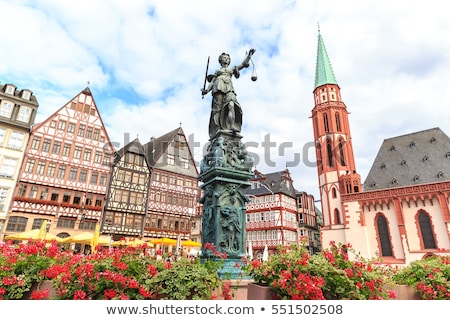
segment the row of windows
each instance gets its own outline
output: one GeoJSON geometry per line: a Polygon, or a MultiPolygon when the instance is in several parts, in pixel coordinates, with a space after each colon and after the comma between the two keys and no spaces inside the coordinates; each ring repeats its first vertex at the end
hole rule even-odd
{"type": "Polygon", "coordinates": [[[58,189],[52,189],[47,187],[41,186],[29,185],[23,183],[19,184],[17,196],[20,197],[32,199],[37,199],[47,201],[52,201],[61,203],[69,203],[77,205],[83,205],[83,204],[91,206],[101,207],[103,202],[103,196],[95,196],[91,194],[85,194],[80,192],[76,192],[66,191],[62,192],[58,189]]]}
{"type": "Polygon", "coordinates": [[[92,172],[88,170],[68,166],[45,161],[37,161],[34,159],[28,159],[25,166],[24,172],[44,176],[71,181],[77,181],[83,183],[87,182],[90,174],[89,184],[94,185],[105,186],[107,179],[107,174],[96,172],[92,172]]]}
{"type": "Polygon", "coordinates": [[[96,128],[82,124],[79,125],[77,129],[77,123],[71,122],[67,123],[67,121],[63,120],[55,121],[57,120],[52,120],[50,124],[50,128],[56,128],[61,131],[69,133],[76,133],[76,135],[83,138],[90,139],[97,141],[104,142],[105,139],[103,135],[101,135],[101,130],[98,128],[96,128]]]}
{"type": "Polygon", "coordinates": [[[189,222],[184,219],[178,219],[178,221],[176,217],[165,217],[167,218],[153,216],[148,220],[146,220],[146,222],[145,227],[149,229],[161,229],[171,231],[180,231],[189,232],[189,222]]]}
{"type": "Polygon", "coordinates": [[[122,170],[119,170],[117,176],[117,181],[118,183],[123,182],[132,183],[138,185],[145,186],[146,184],[148,175],[144,173],[134,172],[122,170]]]}
{"type": "MultiPolygon", "coordinates": [[[[340,113],[338,112],[335,113],[336,130],[341,133],[341,126],[340,113]]],[[[330,132],[329,120],[328,119],[328,114],[324,113],[326,114],[323,114],[324,128],[325,132],[330,132]]]]}
{"type": "Polygon", "coordinates": [[[194,205],[194,200],[193,196],[189,195],[185,195],[177,193],[168,192],[164,192],[160,191],[156,192],[152,191],[150,195],[150,200],[156,202],[176,205],[188,207],[193,207],[194,205]]]}
{"type": "Polygon", "coordinates": [[[278,239],[277,235],[279,234],[279,230],[262,230],[258,231],[248,231],[247,234],[247,241],[264,240],[276,240],[278,239]]]}
{"type": "MultiPolygon", "coordinates": [[[[180,156],[180,167],[183,169],[189,169],[189,160],[184,158],[181,158],[180,156]]],[[[166,163],[169,165],[175,165],[175,155],[169,154],[167,154],[166,157],[166,163]]]]}
{"type": "MultiPolygon", "coordinates": [[[[30,119],[32,113],[32,109],[31,107],[20,105],[22,106],[18,106],[18,111],[14,112],[15,115],[15,119],[11,119],[14,120],[19,121],[24,123],[28,123],[30,119]]],[[[8,118],[11,118],[11,116],[14,116],[13,113],[15,104],[5,100],[0,101],[0,116],[8,118]]]]}
{"type": "MultiPolygon", "coordinates": [[[[152,216],[145,220],[145,229],[160,229],[168,231],[178,231],[189,232],[189,223],[188,218],[169,216],[161,217],[163,216],[152,216]]],[[[121,227],[125,220],[125,228],[140,228],[142,224],[144,217],[143,215],[128,214],[117,212],[105,211],[105,225],[113,229],[121,227]]]]}
{"type": "Polygon", "coordinates": [[[127,203],[137,205],[144,205],[145,203],[145,198],[146,198],[144,193],[135,192],[127,190],[115,189],[112,196],[112,201],[119,202],[127,203]]]}
{"type": "Polygon", "coordinates": [[[190,187],[197,186],[198,181],[194,178],[179,176],[178,175],[165,173],[166,172],[153,171],[152,181],[159,182],[166,184],[182,186],[190,187]]]}
{"type": "MultiPolygon", "coordinates": [[[[26,230],[26,226],[28,222],[28,218],[19,216],[12,216],[8,219],[8,223],[6,227],[6,232],[22,232],[26,230]]],[[[57,227],[60,228],[74,229],[75,227],[76,218],[60,217],[57,222],[57,227]]],[[[96,222],[86,222],[80,221],[80,229],[90,230],[94,230],[96,222]],[[92,223],[94,223],[94,228],[90,228],[92,223]]],[[[32,229],[36,229],[40,228],[45,219],[39,218],[33,219],[32,229]]],[[[47,232],[50,226],[48,223],[47,228],[47,232]]]]}
{"type": "MultiPolygon", "coordinates": [[[[2,91],[7,94],[14,96],[15,96],[17,88],[14,85],[10,84],[6,84],[2,91]]],[[[25,100],[30,100],[32,93],[29,89],[22,89],[17,96],[25,100]]]]}
{"type": "MultiPolygon", "coordinates": [[[[334,167],[334,162],[333,160],[334,156],[334,152],[331,141],[327,139],[326,145],[327,161],[327,165],[330,167],[334,167]]],[[[339,140],[338,147],[338,156],[340,163],[341,166],[346,166],[345,158],[344,154],[344,150],[343,146],[344,144],[343,140],[339,140]]],[[[319,159],[322,160],[322,164],[323,166],[323,162],[322,149],[320,144],[318,144],[317,147],[319,154],[319,159]]]]}
{"type": "MultiPolygon", "coordinates": [[[[437,249],[434,233],[431,224],[430,216],[425,212],[421,210],[417,217],[418,225],[420,230],[419,235],[423,244],[423,249],[437,249]]],[[[379,215],[376,220],[377,227],[378,233],[381,249],[381,256],[393,256],[391,239],[391,235],[389,229],[386,217],[383,215],[379,215]]]]}
{"type": "MultiPolygon", "coordinates": [[[[268,211],[252,213],[248,213],[246,214],[246,218],[247,222],[273,221],[281,221],[280,218],[281,215],[279,210],[276,210],[272,211],[268,211]]],[[[289,212],[285,211],[283,215],[283,223],[291,222],[292,223],[297,224],[297,215],[294,213],[289,212]]]]}
{"type": "MultiPolygon", "coordinates": [[[[80,159],[90,162],[93,155],[93,150],[89,148],[84,148],[81,146],[75,146],[72,151],[72,143],[64,143],[57,141],[53,141],[53,144],[51,139],[44,139],[41,147],[41,137],[37,137],[35,136],[32,141],[31,145],[31,149],[35,150],[39,150],[39,148],[41,152],[50,152],[55,155],[69,157],[75,159],[80,159]]],[[[94,163],[102,163],[102,161],[104,154],[102,151],[95,151],[94,159],[94,163]]],[[[106,155],[105,154],[105,161],[110,159],[106,159],[106,155]]]]}
{"type": "Polygon", "coordinates": [[[264,211],[266,212],[248,213],[246,216],[247,223],[248,222],[269,221],[274,221],[278,220],[280,215],[280,211],[264,211]]]}
{"type": "Polygon", "coordinates": [[[25,133],[17,131],[11,131],[8,138],[7,133],[8,133],[6,128],[0,127],[0,147],[5,146],[8,148],[17,150],[21,150],[22,149],[25,137],[25,133]]]}
{"type": "Polygon", "coordinates": [[[144,164],[144,156],[139,154],[130,153],[126,153],[124,159],[125,163],[130,164],[134,164],[142,167],[144,164]]]}

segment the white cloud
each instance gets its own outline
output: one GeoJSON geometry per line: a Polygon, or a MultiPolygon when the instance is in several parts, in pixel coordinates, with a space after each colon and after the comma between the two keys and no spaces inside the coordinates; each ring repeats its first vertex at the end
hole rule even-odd
{"type": "MultiPolygon", "coordinates": [[[[241,77],[234,82],[244,113],[243,141],[262,145],[267,133],[278,146],[271,149],[270,159],[260,159],[257,170],[269,172],[285,169],[286,163],[295,163],[296,153],[302,157],[300,164],[289,167],[296,187],[318,196],[317,171],[310,163],[315,155],[307,147],[313,138],[311,118],[318,23],[345,103],[348,110],[357,168],[364,181],[383,139],[437,126],[450,135],[450,110],[448,103],[450,96],[450,41],[448,37],[450,22],[440,0],[432,4],[416,1],[332,1],[237,1],[145,1],[68,1],[48,0],[36,1],[1,1],[3,33],[0,55],[0,81],[32,90],[40,103],[37,121],[45,119],[85,88],[88,82],[112,140],[122,142],[126,133],[145,142],[152,136],[158,136],[180,126],[201,145],[193,151],[198,162],[202,158],[204,145],[209,141],[207,131],[210,109],[210,95],[201,100],[200,89],[203,85],[206,61],[210,55],[210,72],[218,67],[217,56],[223,52],[229,52],[233,64],[239,63],[251,47],[257,49],[253,59],[258,77],[256,82],[251,81],[252,68],[242,70],[241,77]],[[284,143],[283,157],[279,148],[284,143]],[[275,162],[274,168],[268,160],[275,162]]],[[[265,150],[261,147],[250,151],[262,157],[265,150]]]]}

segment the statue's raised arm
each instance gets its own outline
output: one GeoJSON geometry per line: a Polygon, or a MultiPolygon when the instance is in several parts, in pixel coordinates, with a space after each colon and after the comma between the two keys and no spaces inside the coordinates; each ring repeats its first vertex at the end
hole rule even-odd
{"type": "Polygon", "coordinates": [[[251,48],[253,49],[250,49],[245,58],[240,65],[236,66],[239,70],[246,68],[250,66],[250,62],[251,58],[255,52],[255,49],[251,48]]]}

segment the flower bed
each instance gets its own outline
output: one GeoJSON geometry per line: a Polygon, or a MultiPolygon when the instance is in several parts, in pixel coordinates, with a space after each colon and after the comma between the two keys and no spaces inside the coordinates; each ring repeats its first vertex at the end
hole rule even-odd
{"type": "MultiPolygon", "coordinates": [[[[32,299],[91,300],[116,299],[132,299],[136,300],[155,299],[185,300],[190,299],[216,299],[214,292],[222,286],[223,281],[219,277],[217,270],[221,261],[201,263],[199,259],[193,259],[181,258],[176,261],[169,261],[163,258],[144,254],[146,246],[98,250],[96,253],[87,256],[60,251],[55,242],[48,247],[40,241],[36,241],[27,244],[13,245],[9,243],[0,245],[0,299],[22,299],[25,293],[32,299]],[[56,293],[49,297],[49,288],[32,290],[33,284],[40,283],[45,280],[51,280],[56,293]]],[[[225,292],[226,299],[230,292],[225,292]]]]}
{"type": "MultiPolygon", "coordinates": [[[[55,242],[46,246],[42,241],[37,241],[19,245],[0,244],[0,299],[49,299],[74,300],[133,299],[137,300],[158,299],[182,300],[193,299],[235,299],[236,287],[240,285],[239,280],[234,283],[221,278],[218,273],[226,256],[222,253],[216,252],[214,246],[206,243],[205,247],[210,253],[211,258],[206,260],[181,258],[175,261],[169,261],[160,256],[152,256],[145,254],[145,246],[99,250],[88,256],[61,251],[55,242]],[[47,287],[50,280],[53,286],[47,287]]],[[[339,244],[319,254],[309,255],[304,246],[279,247],[277,253],[271,255],[268,261],[264,262],[257,260],[242,261],[242,276],[251,279],[257,284],[262,284],[264,289],[270,291],[266,296],[272,299],[349,299],[353,300],[372,299],[396,299],[394,288],[399,284],[413,286],[422,299],[450,299],[450,256],[438,256],[416,261],[401,269],[392,268],[381,264],[377,261],[368,261],[356,254],[349,245],[344,246],[339,244]],[[354,258],[349,259],[348,253],[353,253],[354,258]]]]}
{"type": "Polygon", "coordinates": [[[279,247],[277,253],[270,256],[269,260],[265,262],[257,260],[246,261],[244,271],[258,283],[270,287],[277,299],[349,299],[353,300],[382,299],[404,299],[404,289],[399,285],[408,285],[417,291],[407,296],[413,299],[450,299],[450,256],[438,256],[416,261],[401,269],[382,264],[378,261],[367,261],[352,249],[350,244],[346,245],[331,243],[331,248],[311,256],[304,246],[279,247]],[[350,261],[349,252],[354,256],[350,261]]]}

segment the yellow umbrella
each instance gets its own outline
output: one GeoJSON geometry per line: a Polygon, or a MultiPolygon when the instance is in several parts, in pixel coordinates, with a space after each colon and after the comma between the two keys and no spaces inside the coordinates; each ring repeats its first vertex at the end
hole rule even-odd
{"type": "Polygon", "coordinates": [[[93,252],[95,252],[97,251],[96,248],[99,244],[100,232],[100,224],[98,223],[97,222],[93,237],[91,241],[91,248],[93,252]]]}
{"type": "Polygon", "coordinates": [[[191,240],[184,240],[186,241],[182,241],[181,244],[184,247],[200,247],[203,245],[199,242],[198,242],[191,240]]]}
{"type": "Polygon", "coordinates": [[[177,240],[175,239],[167,238],[163,237],[165,238],[161,238],[150,240],[150,243],[154,244],[167,245],[175,245],[177,244],[177,240]]]}
{"type": "MultiPolygon", "coordinates": [[[[40,239],[42,240],[44,239],[40,238],[41,229],[34,229],[32,230],[23,232],[11,235],[5,237],[6,240],[36,240],[40,239]]],[[[54,240],[58,242],[64,242],[64,239],[57,236],[48,232],[45,235],[45,241],[50,242],[54,240]]]]}
{"type": "Polygon", "coordinates": [[[46,238],[47,230],[47,220],[43,220],[43,222],[42,222],[39,234],[39,239],[44,239],[46,238]]]}
{"type": "Polygon", "coordinates": [[[147,244],[148,247],[153,247],[153,244],[140,239],[122,239],[117,241],[116,241],[111,244],[113,246],[129,246],[133,247],[142,246],[146,244],[147,244]]]}
{"type": "MultiPolygon", "coordinates": [[[[92,245],[92,242],[94,238],[94,233],[92,232],[82,232],[82,233],[72,236],[65,238],[64,241],[66,243],[72,243],[87,244],[92,245]]],[[[102,235],[100,236],[99,236],[97,245],[109,245],[111,241],[111,237],[102,235]]]]}

